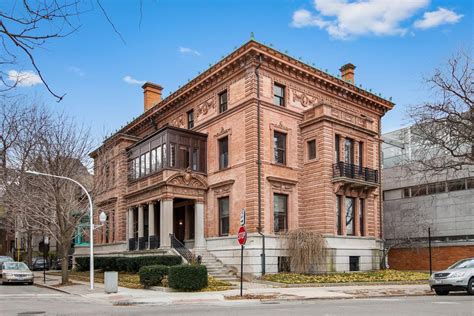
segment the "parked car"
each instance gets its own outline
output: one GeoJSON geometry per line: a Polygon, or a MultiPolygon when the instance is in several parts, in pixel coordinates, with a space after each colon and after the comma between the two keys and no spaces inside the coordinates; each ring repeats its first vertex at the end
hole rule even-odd
{"type": "Polygon", "coordinates": [[[4,262],[2,265],[2,272],[1,277],[2,285],[8,283],[24,283],[33,284],[34,280],[34,276],[32,271],[28,267],[25,263],[21,262],[4,262]]]}
{"type": "Polygon", "coordinates": [[[467,258],[457,262],[445,270],[437,272],[432,274],[429,280],[430,287],[435,290],[437,295],[448,295],[450,291],[467,291],[467,294],[474,295],[474,258],[467,258]]]}
{"type": "Polygon", "coordinates": [[[14,261],[12,257],[8,256],[0,256],[0,267],[1,269],[1,264],[4,262],[12,262],[14,261]]]}
{"type": "MultiPolygon", "coordinates": [[[[53,270],[61,270],[61,259],[56,259],[51,261],[51,267],[49,267],[53,270]]],[[[72,256],[69,256],[68,259],[68,268],[69,270],[72,269],[72,256]]]]}
{"type": "Polygon", "coordinates": [[[33,259],[32,267],[31,267],[33,271],[41,270],[45,270],[43,269],[49,270],[50,266],[49,267],[49,262],[45,259],[41,257],[39,257],[33,259]]]}

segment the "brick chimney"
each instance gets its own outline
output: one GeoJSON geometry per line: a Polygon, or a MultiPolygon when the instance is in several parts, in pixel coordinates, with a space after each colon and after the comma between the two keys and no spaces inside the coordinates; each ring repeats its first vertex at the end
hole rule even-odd
{"type": "Polygon", "coordinates": [[[347,81],[353,84],[355,84],[354,71],[356,67],[352,64],[351,63],[347,63],[340,68],[341,76],[342,80],[347,81]]]}
{"type": "Polygon", "coordinates": [[[162,87],[159,85],[150,82],[146,82],[142,87],[143,88],[144,98],[144,110],[145,112],[153,107],[158,103],[161,101],[162,87]]]}

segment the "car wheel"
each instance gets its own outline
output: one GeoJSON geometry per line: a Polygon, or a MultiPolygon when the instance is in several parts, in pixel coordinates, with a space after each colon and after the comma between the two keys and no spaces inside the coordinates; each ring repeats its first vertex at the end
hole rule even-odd
{"type": "Polygon", "coordinates": [[[468,283],[467,292],[469,295],[474,295],[474,277],[472,277],[469,281],[468,283]]]}
{"type": "Polygon", "coordinates": [[[450,294],[449,293],[449,290],[443,289],[435,289],[436,294],[441,296],[446,295],[450,294]]]}

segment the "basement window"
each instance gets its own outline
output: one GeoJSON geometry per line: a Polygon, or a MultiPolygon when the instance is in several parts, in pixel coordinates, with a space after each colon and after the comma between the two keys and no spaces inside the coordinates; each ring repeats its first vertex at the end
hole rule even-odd
{"type": "Polygon", "coordinates": [[[360,257],[358,256],[350,256],[349,259],[349,270],[352,271],[360,271],[359,266],[359,261],[360,257]]]}
{"type": "Polygon", "coordinates": [[[289,257],[279,256],[278,259],[278,272],[291,272],[290,263],[290,259],[289,257]]]}

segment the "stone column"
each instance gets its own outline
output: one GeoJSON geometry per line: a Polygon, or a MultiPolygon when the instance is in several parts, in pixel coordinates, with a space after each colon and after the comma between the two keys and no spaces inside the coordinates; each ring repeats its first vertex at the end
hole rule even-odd
{"type": "Polygon", "coordinates": [[[170,248],[171,246],[169,234],[173,234],[173,202],[172,198],[167,200],[161,200],[160,213],[160,248],[170,248]]]}
{"type": "Polygon", "coordinates": [[[128,237],[129,239],[134,238],[134,215],[133,208],[129,208],[128,211],[128,237]]]}
{"type": "Polygon", "coordinates": [[[144,209],[142,205],[141,204],[138,208],[138,236],[139,238],[144,237],[144,209]]]}
{"type": "Polygon", "coordinates": [[[150,202],[148,206],[148,224],[149,230],[148,228],[149,236],[154,236],[155,234],[155,216],[154,203],[152,202],[150,202]]]}
{"type": "Polygon", "coordinates": [[[205,248],[204,227],[204,203],[202,202],[196,202],[194,206],[195,216],[194,215],[195,225],[195,241],[194,248],[196,249],[200,249],[205,248]]]}

